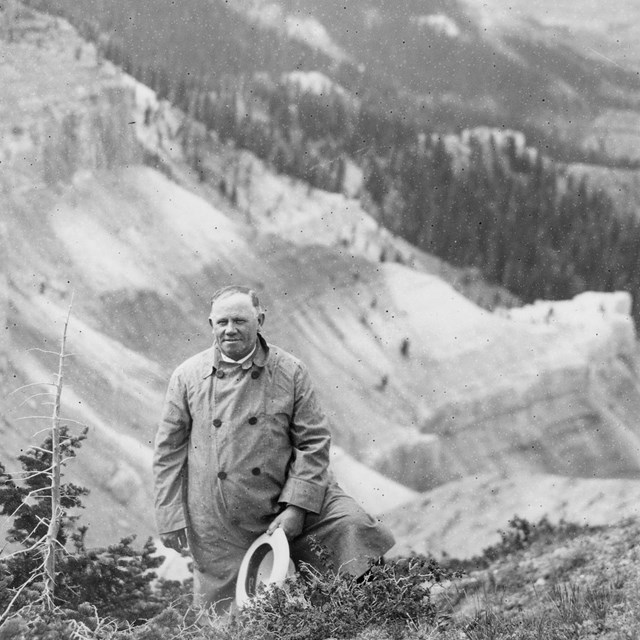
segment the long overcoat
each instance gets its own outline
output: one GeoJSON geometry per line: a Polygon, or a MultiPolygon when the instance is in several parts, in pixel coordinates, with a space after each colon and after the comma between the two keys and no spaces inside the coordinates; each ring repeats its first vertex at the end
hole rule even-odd
{"type": "MultiPolygon", "coordinates": [[[[240,365],[223,361],[216,345],[181,364],[171,377],[156,438],[154,460],[156,521],[160,534],[186,528],[195,567],[196,597],[199,583],[207,601],[212,601],[223,592],[230,590],[244,552],[286,505],[295,505],[307,510],[305,529],[333,549],[336,565],[356,558],[361,572],[367,556],[380,556],[394,543],[391,534],[366,514],[332,481],[329,471],[330,434],[327,419],[318,402],[306,368],[299,360],[279,348],[269,344],[259,335],[256,350],[252,358],[240,365]],[[358,524],[346,531],[345,522],[356,519],[358,524]]],[[[300,555],[305,556],[304,539],[299,539],[300,555]]]]}

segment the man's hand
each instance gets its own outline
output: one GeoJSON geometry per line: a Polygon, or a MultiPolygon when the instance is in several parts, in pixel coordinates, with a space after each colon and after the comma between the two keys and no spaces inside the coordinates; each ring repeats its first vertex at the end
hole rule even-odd
{"type": "Polygon", "coordinates": [[[164,546],[179,552],[182,549],[187,547],[186,529],[181,529],[160,535],[161,542],[164,546]]]}
{"type": "Polygon", "coordinates": [[[305,514],[305,510],[299,507],[293,505],[289,505],[272,521],[267,530],[267,534],[271,535],[279,527],[283,529],[288,540],[290,541],[297,537],[302,531],[304,524],[305,514]]]}

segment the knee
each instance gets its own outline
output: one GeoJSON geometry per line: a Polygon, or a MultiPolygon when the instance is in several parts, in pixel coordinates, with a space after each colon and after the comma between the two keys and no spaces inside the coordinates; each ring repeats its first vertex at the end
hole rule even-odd
{"type": "Polygon", "coordinates": [[[359,511],[347,514],[342,520],[341,524],[346,535],[353,535],[364,540],[370,539],[375,540],[377,545],[389,543],[389,547],[393,545],[395,541],[391,530],[383,523],[367,513],[363,511],[359,511]]]}

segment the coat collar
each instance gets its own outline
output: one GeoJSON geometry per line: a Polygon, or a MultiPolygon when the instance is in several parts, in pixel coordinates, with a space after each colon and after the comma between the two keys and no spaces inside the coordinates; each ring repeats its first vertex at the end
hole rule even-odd
{"type": "MultiPolygon", "coordinates": [[[[262,333],[258,333],[257,340],[257,347],[253,354],[252,358],[250,358],[241,365],[242,369],[246,370],[250,369],[254,366],[262,368],[266,365],[269,355],[269,345],[261,334],[262,333]]],[[[219,367],[221,362],[220,349],[215,343],[205,354],[202,375],[203,379],[213,375],[219,367]]]]}

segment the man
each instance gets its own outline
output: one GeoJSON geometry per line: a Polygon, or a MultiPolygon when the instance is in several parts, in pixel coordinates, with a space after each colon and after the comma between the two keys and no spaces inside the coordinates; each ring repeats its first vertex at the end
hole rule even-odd
{"type": "Polygon", "coordinates": [[[292,559],[321,567],[314,540],[327,549],[334,569],[360,575],[394,544],[391,532],[363,511],[331,478],[328,470],[330,437],[327,420],[318,403],[305,366],[292,355],[266,342],[260,332],[265,316],[256,293],[247,287],[229,286],[214,293],[209,320],[214,335],[214,346],[182,363],[171,376],[155,444],[154,466],[157,522],[163,544],[177,550],[189,546],[194,560],[194,603],[206,606],[213,604],[221,611],[233,598],[237,573],[245,552],[258,536],[281,526],[290,542],[292,559]]]}

